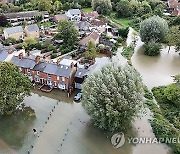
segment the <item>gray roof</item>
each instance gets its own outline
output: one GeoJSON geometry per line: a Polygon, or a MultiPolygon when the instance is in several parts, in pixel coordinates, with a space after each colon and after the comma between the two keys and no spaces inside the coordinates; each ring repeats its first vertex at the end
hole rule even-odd
{"type": "Polygon", "coordinates": [[[87,75],[88,75],[88,72],[89,70],[82,68],[78,68],[76,72],[75,77],[82,78],[87,75]]]}
{"type": "Polygon", "coordinates": [[[71,72],[71,67],[70,67],[63,65],[58,65],[50,63],[47,63],[46,67],[43,72],[48,73],[46,74],[51,74],[64,77],[69,77],[71,72]]]}
{"type": "Polygon", "coordinates": [[[72,68],[64,65],[58,65],[57,69],[55,73],[55,75],[59,76],[66,77],[68,78],[70,75],[72,68]]]}
{"type": "Polygon", "coordinates": [[[72,9],[68,10],[69,13],[73,15],[73,14],[78,15],[76,14],[81,14],[81,11],[78,9],[72,9]]]}
{"type": "Polygon", "coordinates": [[[8,56],[8,52],[4,51],[0,51],[0,62],[3,62],[8,56]]]}
{"type": "Polygon", "coordinates": [[[47,65],[47,63],[43,62],[39,62],[39,63],[35,65],[34,70],[43,72],[47,65]]]}
{"type": "Polygon", "coordinates": [[[18,56],[13,56],[11,60],[9,61],[19,67],[31,69],[33,69],[36,63],[34,60],[28,58],[24,58],[20,59],[19,58],[18,56]]]}
{"type": "Polygon", "coordinates": [[[16,33],[23,32],[23,30],[22,26],[15,26],[17,27],[13,27],[4,29],[4,33],[5,32],[8,34],[12,34],[16,33]]]}
{"type": "Polygon", "coordinates": [[[13,51],[17,51],[16,50],[13,46],[3,46],[0,42],[0,51],[7,51],[7,52],[11,50],[13,51]]]}
{"type": "Polygon", "coordinates": [[[33,17],[39,15],[39,14],[46,15],[49,13],[46,11],[44,11],[40,12],[36,10],[34,11],[28,11],[13,13],[9,13],[3,14],[8,18],[16,18],[23,17],[21,18],[29,17],[33,17]]]}
{"type": "Polygon", "coordinates": [[[29,32],[39,31],[39,26],[38,28],[37,24],[33,24],[31,25],[27,25],[27,28],[29,32]]]}
{"type": "Polygon", "coordinates": [[[86,26],[90,25],[88,22],[84,21],[78,21],[80,22],[76,22],[75,25],[76,26],[80,29],[82,29],[86,28],[86,26]]]}

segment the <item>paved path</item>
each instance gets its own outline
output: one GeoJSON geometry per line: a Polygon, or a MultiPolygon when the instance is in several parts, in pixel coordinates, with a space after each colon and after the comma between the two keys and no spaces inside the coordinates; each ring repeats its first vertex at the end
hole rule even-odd
{"type": "Polygon", "coordinates": [[[72,106],[69,104],[63,103],[59,103],[54,110],[49,120],[47,120],[47,124],[44,124],[44,127],[42,131],[39,135],[40,135],[39,138],[37,136],[37,140],[33,146],[34,146],[32,150],[32,154],[54,154],[58,153],[58,147],[61,147],[61,143],[62,143],[66,132],[67,133],[68,133],[67,129],[69,129],[70,130],[72,126],[71,122],[74,122],[76,114],[79,109],[78,109],[80,106],[76,104],[72,104],[72,106]]]}

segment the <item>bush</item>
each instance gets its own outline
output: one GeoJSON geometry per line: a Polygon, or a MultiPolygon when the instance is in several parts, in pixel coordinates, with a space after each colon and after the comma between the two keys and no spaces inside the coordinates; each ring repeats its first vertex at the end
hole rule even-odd
{"type": "Polygon", "coordinates": [[[122,38],[127,38],[129,31],[129,27],[125,27],[127,28],[121,28],[118,30],[119,34],[122,38]]]}
{"type": "Polygon", "coordinates": [[[117,40],[118,43],[122,43],[124,40],[120,35],[117,40]]]}
{"type": "Polygon", "coordinates": [[[57,57],[57,54],[56,53],[52,53],[51,55],[51,59],[53,59],[57,57]]]}
{"type": "Polygon", "coordinates": [[[144,93],[145,91],[144,97],[147,99],[152,100],[153,98],[153,97],[152,93],[148,90],[147,86],[144,86],[144,93]]]}
{"type": "Polygon", "coordinates": [[[129,60],[130,60],[134,52],[134,46],[130,45],[131,46],[124,47],[121,54],[123,55],[121,56],[123,56],[129,60]]]}
{"type": "Polygon", "coordinates": [[[16,39],[12,38],[8,38],[4,41],[4,45],[16,44],[17,43],[16,39]]]}
{"type": "Polygon", "coordinates": [[[145,44],[144,47],[144,54],[150,56],[154,56],[159,55],[162,47],[159,43],[147,43],[149,44],[145,44]]]}

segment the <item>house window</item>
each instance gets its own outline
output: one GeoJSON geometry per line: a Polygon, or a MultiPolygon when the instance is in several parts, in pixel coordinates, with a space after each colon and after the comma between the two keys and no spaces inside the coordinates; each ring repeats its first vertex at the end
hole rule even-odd
{"type": "Polygon", "coordinates": [[[65,78],[63,76],[62,79],[63,83],[65,80],[65,78]]]}
{"type": "Polygon", "coordinates": [[[37,71],[37,75],[41,74],[39,73],[41,72],[37,71]]]}
{"type": "Polygon", "coordinates": [[[51,76],[52,75],[48,74],[48,78],[51,78],[51,76]]]}
{"type": "Polygon", "coordinates": [[[56,88],[57,86],[57,82],[55,80],[54,85],[56,88]]]}
{"type": "Polygon", "coordinates": [[[27,73],[30,74],[30,69],[27,69],[27,73]]]}
{"type": "Polygon", "coordinates": [[[59,76],[57,76],[57,80],[59,80],[59,76]]]}

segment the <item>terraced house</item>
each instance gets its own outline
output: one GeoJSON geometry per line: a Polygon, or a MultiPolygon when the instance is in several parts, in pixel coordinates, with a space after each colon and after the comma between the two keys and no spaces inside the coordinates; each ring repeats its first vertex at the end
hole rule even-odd
{"type": "Polygon", "coordinates": [[[74,80],[75,74],[77,70],[77,66],[72,63],[70,66],[64,65],[57,63],[57,64],[45,62],[40,60],[40,56],[36,56],[36,58],[35,59],[31,59],[27,57],[23,57],[22,53],[18,56],[14,56],[11,60],[10,62],[18,66],[21,72],[22,73],[28,76],[30,80],[34,82],[43,86],[47,86],[51,88],[51,89],[55,88],[63,90],[72,91],[74,87],[74,80]]]}

